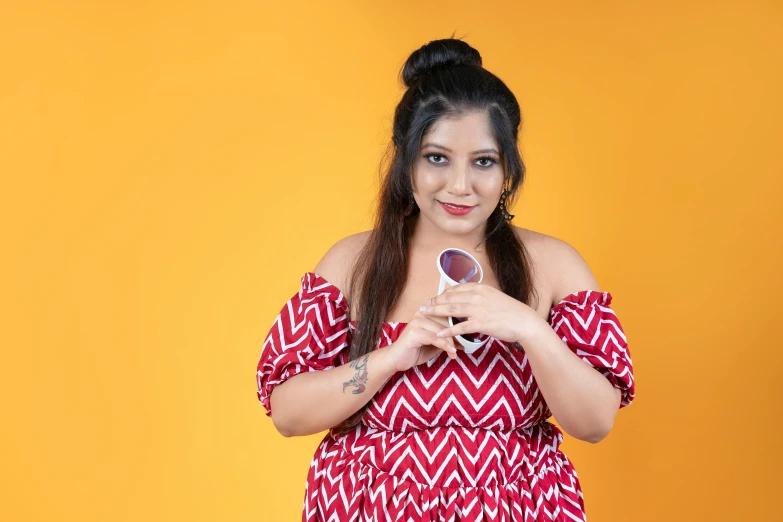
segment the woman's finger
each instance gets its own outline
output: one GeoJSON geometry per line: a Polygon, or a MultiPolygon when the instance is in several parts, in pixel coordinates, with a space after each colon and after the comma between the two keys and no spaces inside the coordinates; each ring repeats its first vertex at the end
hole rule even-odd
{"type": "Polygon", "coordinates": [[[435,333],[441,330],[443,327],[448,325],[448,321],[446,317],[428,316],[422,315],[419,320],[419,324],[424,328],[435,333]]]}
{"type": "Polygon", "coordinates": [[[454,343],[450,343],[448,339],[441,338],[436,336],[434,331],[424,329],[420,329],[416,334],[416,341],[423,345],[430,344],[439,348],[449,354],[456,353],[456,349],[454,347],[454,343]]]}
{"type": "Polygon", "coordinates": [[[448,287],[444,289],[443,293],[452,292],[457,292],[470,291],[475,290],[476,287],[482,283],[469,282],[462,283],[452,286],[448,287]]]}
{"type": "Polygon", "coordinates": [[[443,304],[426,305],[420,308],[419,312],[425,316],[462,317],[471,316],[470,312],[473,308],[473,305],[462,303],[449,303],[443,304]]]}
{"type": "Polygon", "coordinates": [[[441,304],[458,303],[478,303],[480,300],[480,296],[475,292],[453,292],[449,293],[445,292],[439,295],[429,299],[425,306],[429,306],[441,304]]]}
{"type": "MultiPolygon", "coordinates": [[[[431,333],[434,339],[441,339],[434,335],[445,327],[448,326],[448,322],[446,318],[436,317],[431,317],[423,316],[416,312],[412,321],[415,319],[418,327],[431,333]]],[[[449,337],[441,338],[446,341],[452,352],[456,354],[456,350],[464,350],[461,344],[455,342],[453,338],[449,337]]]]}
{"type": "Polygon", "coordinates": [[[450,357],[454,358],[456,355],[456,350],[452,342],[447,339],[437,337],[434,332],[429,331],[425,330],[421,330],[424,343],[433,345],[445,351],[450,357]]]}
{"type": "MultiPolygon", "coordinates": [[[[434,334],[436,334],[444,329],[444,327],[448,327],[448,323],[447,319],[439,317],[421,317],[419,324],[434,334]]],[[[455,350],[464,350],[464,347],[460,344],[454,341],[453,337],[444,336],[443,338],[447,340],[450,346],[455,350]]]]}
{"type": "Polygon", "coordinates": [[[453,326],[442,329],[436,333],[436,337],[441,338],[452,338],[459,335],[479,333],[479,329],[476,321],[470,320],[458,323],[453,326]]]}

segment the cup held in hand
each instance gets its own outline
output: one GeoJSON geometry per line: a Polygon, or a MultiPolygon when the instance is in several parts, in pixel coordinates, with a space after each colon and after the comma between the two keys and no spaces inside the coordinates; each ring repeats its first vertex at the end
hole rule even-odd
{"type": "MultiPolygon", "coordinates": [[[[445,291],[446,285],[451,286],[468,282],[480,283],[483,278],[483,271],[477,260],[468,253],[460,249],[448,248],[440,253],[437,260],[438,269],[441,275],[439,286],[438,295],[445,291]]],[[[479,333],[468,333],[454,337],[464,346],[466,353],[472,353],[487,342],[489,336],[479,333]]],[[[448,317],[449,327],[466,320],[466,318],[460,318],[448,317]]]]}

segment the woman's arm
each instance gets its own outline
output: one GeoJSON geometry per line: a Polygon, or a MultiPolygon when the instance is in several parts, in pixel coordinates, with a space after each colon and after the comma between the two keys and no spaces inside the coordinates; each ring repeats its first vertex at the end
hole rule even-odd
{"type": "Polygon", "coordinates": [[[297,374],[275,387],[270,396],[273,423],[280,433],[286,437],[310,435],[327,430],[345,420],[365,405],[395,372],[393,366],[387,358],[388,347],[378,349],[345,364],[325,370],[313,371],[297,374]]]}
{"type": "Polygon", "coordinates": [[[522,344],[539,388],[550,410],[562,428],[571,436],[595,444],[606,437],[610,431],[619,408],[621,397],[621,391],[613,386],[606,377],[586,363],[570,350],[547,323],[541,320],[541,324],[530,337],[517,341],[522,344]]]}
{"type": "MultiPolygon", "coordinates": [[[[549,321],[532,308],[497,289],[477,283],[464,283],[448,288],[422,308],[422,315],[465,317],[469,319],[437,332],[437,337],[449,337],[468,332],[482,332],[493,337],[522,345],[539,388],[549,408],[565,431],[578,439],[597,443],[609,433],[621,404],[622,394],[602,371],[569,343],[560,338],[561,330],[550,326],[549,321]]],[[[576,291],[593,290],[599,295],[598,285],[580,255],[566,243],[552,237],[549,244],[539,250],[546,253],[540,265],[545,267],[548,274],[556,275],[556,279],[546,283],[557,303],[576,291]]],[[[607,353],[610,360],[614,355],[607,353]]]]}
{"type": "MultiPolygon", "coordinates": [[[[395,372],[391,363],[386,356],[389,347],[387,346],[336,367],[312,372],[301,373],[276,386],[270,396],[273,423],[280,433],[287,437],[315,434],[335,426],[349,417],[365,405],[395,372]]],[[[360,251],[369,236],[369,232],[361,232],[344,238],[334,244],[316,265],[314,272],[341,289],[346,287],[349,269],[353,265],[356,254],[360,251]]]]}
{"type": "MultiPolygon", "coordinates": [[[[621,400],[621,391],[613,386],[606,377],[584,361],[571,350],[546,321],[537,316],[536,326],[528,330],[529,334],[518,342],[523,345],[537,383],[551,412],[564,430],[570,435],[581,440],[595,443],[607,436],[613,425],[621,400]]],[[[550,275],[550,287],[554,290],[553,305],[558,303],[565,297],[575,291],[588,290],[600,291],[597,281],[581,255],[570,244],[555,238],[550,238],[547,253],[547,264],[550,275]]]]}

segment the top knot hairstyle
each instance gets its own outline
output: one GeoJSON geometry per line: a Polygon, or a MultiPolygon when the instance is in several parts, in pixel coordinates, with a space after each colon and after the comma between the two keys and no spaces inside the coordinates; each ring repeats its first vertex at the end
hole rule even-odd
{"type": "MultiPolygon", "coordinates": [[[[407,59],[400,72],[401,81],[407,88],[395,110],[391,140],[387,153],[391,158],[388,168],[382,176],[374,227],[356,261],[348,280],[347,299],[356,321],[346,362],[365,355],[375,348],[388,314],[404,290],[407,279],[410,240],[419,211],[413,200],[412,167],[420,152],[421,140],[433,124],[443,117],[460,115],[470,111],[480,111],[487,115],[491,130],[498,144],[505,175],[506,201],[510,208],[524,179],[525,167],[517,146],[518,133],[521,122],[520,108],[514,95],[500,79],[483,67],[481,54],[463,40],[452,38],[432,41],[414,51],[407,59]]],[[[483,241],[491,267],[501,291],[527,305],[535,298],[529,256],[519,237],[498,206],[488,218],[483,241]]],[[[363,408],[331,430],[333,435],[341,435],[356,426],[367,408],[363,408]]]]}
{"type": "Polygon", "coordinates": [[[441,68],[449,66],[470,65],[477,67],[482,67],[482,58],[478,51],[463,41],[454,38],[450,39],[432,41],[412,53],[404,65],[401,74],[404,85],[410,89],[421,77],[437,68],[441,68]]]}

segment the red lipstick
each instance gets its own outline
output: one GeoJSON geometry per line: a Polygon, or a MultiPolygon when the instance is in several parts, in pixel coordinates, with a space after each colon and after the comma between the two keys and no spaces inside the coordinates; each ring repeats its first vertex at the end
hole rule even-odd
{"type": "Polygon", "coordinates": [[[476,207],[474,206],[470,206],[450,204],[445,203],[438,201],[438,202],[447,213],[454,215],[466,215],[476,207]]]}

